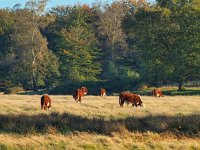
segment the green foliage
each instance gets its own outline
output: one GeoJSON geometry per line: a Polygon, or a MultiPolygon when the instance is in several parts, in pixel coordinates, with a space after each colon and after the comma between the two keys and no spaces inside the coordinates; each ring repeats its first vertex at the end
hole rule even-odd
{"type": "Polygon", "coordinates": [[[87,5],[59,6],[51,9],[49,13],[43,13],[48,0],[34,1],[30,0],[26,4],[24,8],[15,6],[12,10],[8,9],[0,9],[0,83],[2,90],[21,84],[26,89],[30,89],[37,90],[38,87],[46,88],[47,87],[75,83],[92,82],[94,88],[97,81],[106,80],[105,86],[112,90],[117,90],[143,89],[142,83],[155,86],[160,86],[166,83],[179,83],[179,91],[187,81],[198,81],[200,78],[200,31],[200,4],[199,0],[193,0],[189,1],[185,0],[157,0],[156,3],[150,5],[145,1],[131,1],[129,7],[120,1],[115,1],[110,4],[102,5],[98,4],[91,7],[87,5]],[[7,85],[3,83],[11,82],[7,85]],[[134,6],[134,11],[131,7],[134,6]]]}
{"type": "Polygon", "coordinates": [[[76,89],[82,87],[82,86],[86,86],[87,87],[89,92],[87,93],[90,95],[100,95],[100,88],[105,88],[107,91],[107,95],[113,95],[114,93],[118,93],[122,91],[131,91],[135,90],[135,85],[137,85],[139,81],[137,80],[127,79],[126,81],[124,80],[118,79],[118,81],[117,82],[112,80],[107,81],[103,80],[95,81],[75,82],[71,82],[57,86],[53,88],[49,89],[50,90],[46,93],[58,95],[72,95],[76,89]]]}
{"type": "Polygon", "coordinates": [[[109,81],[115,81],[117,80],[119,82],[124,83],[128,85],[130,85],[134,83],[134,84],[138,82],[139,82],[140,78],[140,77],[139,73],[138,73],[129,67],[121,66],[117,67],[113,61],[110,61],[108,65],[108,69],[104,75],[104,78],[108,80],[109,81]]]}
{"type": "Polygon", "coordinates": [[[138,10],[134,16],[127,16],[127,18],[131,18],[131,23],[124,22],[129,29],[124,28],[130,36],[134,39],[132,45],[136,45],[140,52],[140,71],[142,80],[146,81],[153,85],[159,85],[169,81],[181,83],[193,79],[199,79],[200,71],[199,64],[200,50],[199,44],[200,40],[198,31],[200,26],[199,23],[199,9],[195,9],[200,6],[197,1],[186,1],[158,1],[157,5],[144,9],[138,10]]]}
{"type": "MultiPolygon", "coordinates": [[[[163,88],[163,95],[175,96],[179,95],[177,96],[182,96],[180,95],[185,96],[196,95],[200,95],[200,89],[198,88],[191,89],[189,88],[185,88],[185,90],[179,91],[178,91],[175,89],[167,89],[163,88]]],[[[130,92],[142,95],[152,96],[152,89],[149,89],[148,85],[147,85],[143,83],[142,85],[142,83],[138,85],[137,90],[134,90],[130,92]],[[144,86],[143,88],[141,87],[144,86]]]]}
{"type": "Polygon", "coordinates": [[[106,79],[111,80],[109,81],[113,81],[116,80],[119,75],[118,72],[118,70],[113,61],[110,61],[108,64],[108,69],[104,75],[106,79]]]}
{"type": "Polygon", "coordinates": [[[12,13],[8,10],[2,10],[1,8],[0,13],[0,47],[0,82],[4,83],[6,80],[10,80],[8,78],[8,74],[12,73],[11,72],[11,68],[12,54],[9,47],[11,43],[10,40],[10,35],[11,26],[12,26],[14,21],[12,13]]]}
{"type": "MultiPolygon", "coordinates": [[[[69,12],[64,17],[68,18],[63,22],[67,22],[67,24],[60,24],[59,29],[56,33],[58,36],[58,43],[60,46],[57,50],[57,54],[60,58],[60,64],[61,64],[60,68],[62,76],[63,79],[67,78],[70,81],[80,81],[97,80],[97,78],[101,71],[101,66],[99,62],[100,49],[98,47],[97,39],[96,39],[94,30],[93,30],[91,25],[87,23],[88,16],[89,14],[85,12],[85,10],[80,6],[75,6],[70,9],[66,7],[65,11],[69,12]]],[[[59,15],[58,17],[53,24],[57,25],[58,24],[60,20],[59,15]]]]}
{"type": "MultiPolygon", "coordinates": [[[[6,30],[7,32],[1,37],[6,39],[8,42],[4,43],[3,51],[0,51],[0,59],[1,57],[0,66],[1,70],[5,69],[3,76],[3,80],[9,80],[15,85],[21,84],[24,88],[36,90],[38,86],[50,85],[48,81],[59,74],[58,69],[58,60],[56,56],[48,50],[47,46],[47,42],[45,38],[41,34],[39,26],[42,22],[40,16],[34,10],[26,9],[17,9],[10,12],[10,16],[14,18],[13,22],[6,30]]],[[[35,9],[37,8],[42,10],[44,6],[43,7],[44,1],[37,4],[32,3],[28,2],[26,6],[31,5],[35,5],[35,9]]],[[[5,17],[3,17],[7,19],[3,22],[11,21],[5,17]]]]}

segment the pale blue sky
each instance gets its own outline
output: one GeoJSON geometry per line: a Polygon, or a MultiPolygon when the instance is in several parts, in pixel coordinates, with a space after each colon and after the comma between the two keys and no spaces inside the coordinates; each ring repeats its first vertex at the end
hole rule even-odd
{"type": "MultiPolygon", "coordinates": [[[[97,1],[95,0],[49,0],[49,2],[47,6],[47,8],[56,7],[54,6],[60,5],[58,6],[63,5],[68,5],[81,4],[85,4],[85,3],[90,5],[95,2],[97,1]]],[[[22,6],[29,0],[0,0],[0,8],[5,8],[7,7],[12,8],[15,4],[20,3],[22,4],[22,6]]],[[[97,0],[99,3],[99,1],[107,3],[105,2],[111,2],[114,0],[97,0]]],[[[149,0],[150,2],[154,2],[156,0],[149,0]]]]}

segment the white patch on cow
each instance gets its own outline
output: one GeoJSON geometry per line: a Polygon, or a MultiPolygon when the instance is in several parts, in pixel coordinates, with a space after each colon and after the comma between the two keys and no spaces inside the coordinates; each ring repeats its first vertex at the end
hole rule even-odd
{"type": "Polygon", "coordinates": [[[105,92],[104,94],[103,92],[103,97],[106,96],[105,92]]]}
{"type": "Polygon", "coordinates": [[[141,107],[145,108],[145,104],[143,103],[142,98],[139,94],[138,96],[139,96],[141,101],[142,101],[141,107]]]}
{"type": "Polygon", "coordinates": [[[86,93],[88,92],[84,92],[84,95],[88,94],[86,93]]]}
{"type": "Polygon", "coordinates": [[[156,95],[156,97],[159,97],[160,96],[158,92],[156,95]]]}
{"type": "Polygon", "coordinates": [[[48,102],[47,105],[47,107],[51,104],[48,102]]]}

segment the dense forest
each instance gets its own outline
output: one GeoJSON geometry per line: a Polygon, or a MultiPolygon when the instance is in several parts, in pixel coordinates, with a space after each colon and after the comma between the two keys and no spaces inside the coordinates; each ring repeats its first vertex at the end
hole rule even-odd
{"type": "Polygon", "coordinates": [[[142,85],[151,86],[161,86],[174,83],[178,85],[178,91],[182,88],[184,83],[191,81],[200,81],[200,0],[158,0],[154,3],[149,3],[144,0],[117,0],[107,4],[95,3],[91,6],[86,4],[70,6],[59,6],[52,8],[48,11],[44,10],[49,0],[28,0],[25,6],[17,4],[11,8],[0,9],[0,86],[2,91],[14,87],[20,87],[26,90],[38,91],[40,89],[50,89],[55,93],[70,93],[71,89],[83,85],[91,87],[91,91],[101,87],[105,87],[111,91],[116,91],[136,89],[142,85]]]}

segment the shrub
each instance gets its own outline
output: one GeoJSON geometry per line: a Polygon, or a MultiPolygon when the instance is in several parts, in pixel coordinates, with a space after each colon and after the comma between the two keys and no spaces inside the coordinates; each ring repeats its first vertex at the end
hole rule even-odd
{"type": "Polygon", "coordinates": [[[7,89],[7,92],[6,90],[4,94],[15,94],[16,93],[26,91],[21,87],[14,87],[7,89]]]}
{"type": "Polygon", "coordinates": [[[143,82],[137,85],[137,90],[145,90],[149,89],[149,85],[147,83],[143,83],[143,82]]]}

